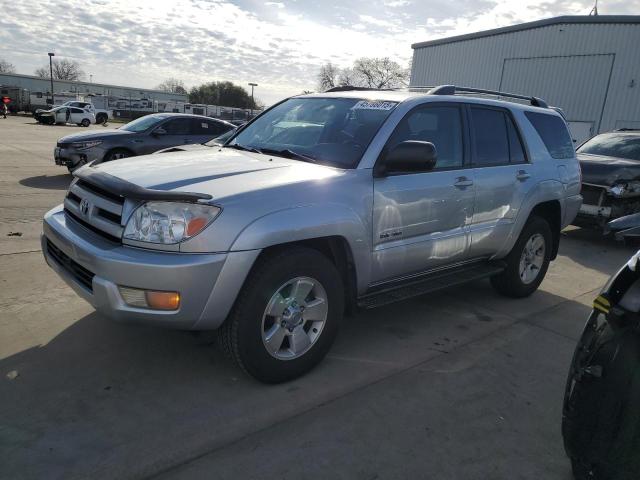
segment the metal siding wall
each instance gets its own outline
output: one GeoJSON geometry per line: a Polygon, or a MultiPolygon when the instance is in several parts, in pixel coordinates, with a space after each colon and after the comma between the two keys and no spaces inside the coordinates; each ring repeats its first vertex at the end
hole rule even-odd
{"type": "MultiPolygon", "coordinates": [[[[107,94],[115,96],[136,98],[145,97],[162,101],[176,99],[187,101],[187,95],[172,94],[140,88],[106,85],[83,82],[62,81],[54,80],[54,88],[56,92],[67,91],[76,91],[80,93],[86,93],[107,94]]],[[[0,85],[11,86],[17,86],[21,88],[25,88],[33,92],[37,91],[48,92],[50,89],[50,79],[45,79],[33,78],[26,76],[7,74],[0,74],[0,85]]]]}
{"type": "MultiPolygon", "coordinates": [[[[411,85],[425,85],[454,84],[495,89],[499,88],[505,60],[509,58],[519,58],[605,54],[615,54],[600,131],[616,128],[616,121],[640,121],[640,29],[640,25],[628,24],[562,24],[447,44],[417,48],[414,53],[411,85]],[[629,86],[633,79],[634,87],[629,86]]],[[[601,88],[589,82],[591,65],[583,72],[580,65],[574,65],[579,70],[570,74],[586,80],[570,86],[579,91],[579,95],[573,95],[573,100],[560,102],[560,106],[568,113],[582,114],[582,104],[591,100],[596,94],[593,89],[601,88]]],[[[544,75],[560,76],[561,72],[547,71],[544,75]]],[[[600,118],[588,118],[597,126],[600,118]]]]}

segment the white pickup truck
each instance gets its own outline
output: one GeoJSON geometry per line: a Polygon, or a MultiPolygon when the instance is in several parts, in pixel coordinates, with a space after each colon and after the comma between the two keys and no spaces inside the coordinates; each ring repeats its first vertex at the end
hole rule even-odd
{"type": "Polygon", "coordinates": [[[96,119],[96,123],[101,124],[105,123],[109,120],[113,118],[113,112],[109,110],[103,109],[99,109],[95,108],[93,104],[89,102],[81,101],[67,101],[60,106],[74,107],[81,108],[90,112],[94,114],[96,119]]]}

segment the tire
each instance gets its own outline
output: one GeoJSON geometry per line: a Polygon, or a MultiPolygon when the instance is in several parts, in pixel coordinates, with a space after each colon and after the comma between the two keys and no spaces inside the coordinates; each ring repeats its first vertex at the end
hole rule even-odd
{"type": "Polygon", "coordinates": [[[491,284],[500,294],[515,298],[527,297],[535,291],[543,280],[549,266],[552,246],[552,233],[549,223],[544,219],[538,216],[533,216],[527,222],[513,248],[505,259],[507,264],[503,272],[491,278],[491,284]],[[543,250],[540,255],[540,249],[536,247],[541,239],[544,243],[542,245],[543,250]],[[521,262],[525,262],[526,267],[524,273],[521,269],[521,262]]]}
{"type": "Polygon", "coordinates": [[[86,118],[82,120],[80,124],[83,127],[89,127],[91,123],[89,119],[86,118]]]}
{"type": "Polygon", "coordinates": [[[587,341],[584,334],[578,345],[568,380],[568,386],[563,409],[562,430],[565,449],[571,460],[575,479],[591,479],[632,480],[640,477],[640,458],[637,454],[640,444],[640,416],[637,406],[640,399],[640,338],[637,332],[630,328],[616,330],[607,324],[587,341]]]}
{"type": "Polygon", "coordinates": [[[108,152],[105,156],[103,160],[103,162],[111,161],[126,158],[133,156],[133,154],[129,151],[125,149],[117,148],[108,152]]]}
{"type": "Polygon", "coordinates": [[[299,377],[313,368],[326,356],[337,334],[344,310],[344,289],[340,275],[332,262],[316,250],[300,247],[291,247],[260,258],[247,279],[237,299],[232,312],[218,332],[219,344],[226,355],[248,374],[265,383],[279,383],[299,377]],[[293,303],[295,285],[309,295],[298,294],[298,299],[307,312],[314,307],[314,315],[310,318],[293,303]],[[277,340],[268,351],[266,337],[270,331],[277,340]],[[324,323],[318,322],[323,317],[324,323]],[[320,301],[324,296],[324,303],[320,301]]]}
{"type": "Polygon", "coordinates": [[[96,116],[96,123],[98,124],[102,124],[107,122],[108,121],[108,117],[106,114],[102,113],[101,113],[96,116]]]}

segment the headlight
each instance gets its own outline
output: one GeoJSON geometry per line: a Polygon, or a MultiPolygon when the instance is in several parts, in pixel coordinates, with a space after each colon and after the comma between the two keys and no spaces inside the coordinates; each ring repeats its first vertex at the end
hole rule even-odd
{"type": "Polygon", "coordinates": [[[196,235],[206,228],[220,213],[221,209],[214,206],[188,203],[166,202],[148,202],[137,208],[130,218],[126,226],[123,237],[125,239],[161,244],[176,244],[196,235]]]}
{"type": "Polygon", "coordinates": [[[82,150],[92,148],[99,145],[103,143],[103,141],[89,141],[85,142],[75,142],[71,143],[71,146],[77,149],[82,150]]]}
{"type": "Polygon", "coordinates": [[[622,197],[640,194],[640,181],[631,181],[629,182],[624,182],[616,184],[609,188],[609,193],[616,197],[622,197]]]}

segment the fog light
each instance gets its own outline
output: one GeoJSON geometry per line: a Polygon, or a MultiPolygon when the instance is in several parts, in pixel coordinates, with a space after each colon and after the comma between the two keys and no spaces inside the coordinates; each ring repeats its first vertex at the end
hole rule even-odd
{"type": "Polygon", "coordinates": [[[180,305],[180,295],[178,292],[156,291],[146,290],[127,287],[119,286],[119,290],[123,300],[128,305],[133,307],[154,309],[157,310],[177,310],[180,305]]]}

